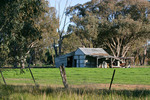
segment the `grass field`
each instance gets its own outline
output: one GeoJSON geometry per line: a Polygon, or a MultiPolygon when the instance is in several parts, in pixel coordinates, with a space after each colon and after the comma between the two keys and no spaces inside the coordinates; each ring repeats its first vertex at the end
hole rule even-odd
{"type": "Polygon", "coordinates": [[[32,86],[11,86],[11,85],[6,87],[2,85],[0,85],[0,99],[5,100],[150,100],[150,91],[148,90],[114,90],[110,91],[108,90],[90,89],[86,88],[74,89],[69,89],[67,90],[63,88],[57,88],[45,87],[47,88],[41,87],[37,88],[32,86]]]}
{"type": "MultiPolygon", "coordinates": [[[[114,69],[108,69],[90,68],[66,68],[66,72],[68,84],[72,85],[91,84],[98,84],[105,83],[103,84],[110,83],[110,82],[113,72],[114,69]]],[[[127,69],[122,68],[118,68],[117,70],[116,68],[116,73],[114,79],[114,84],[135,84],[150,85],[150,68],[125,68],[127,69]]],[[[54,68],[44,69],[40,68],[42,69],[31,69],[37,83],[43,85],[62,85],[62,81],[60,75],[59,69],[58,68],[54,68]]],[[[13,84],[17,83],[24,84],[33,84],[33,82],[32,78],[28,69],[24,69],[25,73],[20,74],[20,70],[18,69],[12,70],[5,70],[4,69],[3,74],[6,80],[7,84],[13,84]]],[[[0,78],[0,82],[2,82],[2,78],[0,78]]]]}
{"type": "MultiPolygon", "coordinates": [[[[59,70],[58,68],[50,68],[48,69],[31,69],[35,78],[36,82],[41,86],[37,87],[34,87],[34,84],[32,78],[28,69],[24,69],[25,73],[20,74],[20,70],[19,69],[11,70],[3,70],[3,74],[5,78],[8,85],[7,86],[3,85],[3,82],[1,77],[0,79],[0,99],[21,100],[150,100],[150,90],[148,89],[135,90],[125,89],[118,90],[114,89],[111,91],[105,88],[104,89],[90,88],[86,87],[74,88],[64,89],[62,83],[59,70]]],[[[113,72],[114,69],[109,69],[89,68],[66,68],[67,80],[69,85],[85,85],[90,84],[93,86],[98,86],[92,84],[106,84],[110,83],[110,82],[113,72]]],[[[117,69],[116,68],[116,73],[115,75],[113,84],[127,84],[146,85],[150,86],[150,68],[130,68],[126,69],[121,68],[117,69]]]]}

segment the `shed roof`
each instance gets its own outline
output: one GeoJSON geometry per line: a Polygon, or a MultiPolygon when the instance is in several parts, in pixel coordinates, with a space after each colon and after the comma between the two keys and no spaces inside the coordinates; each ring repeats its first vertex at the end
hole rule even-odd
{"type": "Polygon", "coordinates": [[[104,49],[100,48],[79,48],[85,55],[94,56],[110,56],[104,49]]]}

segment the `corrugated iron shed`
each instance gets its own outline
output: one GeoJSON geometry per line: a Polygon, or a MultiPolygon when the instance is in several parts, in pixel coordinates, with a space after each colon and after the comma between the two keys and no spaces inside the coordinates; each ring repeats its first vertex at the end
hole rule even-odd
{"type": "Polygon", "coordinates": [[[85,55],[94,56],[110,56],[104,49],[100,48],[79,48],[85,55]]]}
{"type": "Polygon", "coordinates": [[[55,63],[57,67],[58,67],[63,64],[64,66],[68,66],[68,68],[71,64],[71,66],[80,67],[84,67],[88,66],[90,67],[97,66],[97,67],[103,62],[99,62],[99,59],[105,60],[106,57],[106,59],[110,59],[114,58],[114,57],[110,55],[102,48],[78,48],[76,51],[63,55],[60,56],[55,58],[55,63]],[[102,59],[103,58],[105,59],[102,59]]]}

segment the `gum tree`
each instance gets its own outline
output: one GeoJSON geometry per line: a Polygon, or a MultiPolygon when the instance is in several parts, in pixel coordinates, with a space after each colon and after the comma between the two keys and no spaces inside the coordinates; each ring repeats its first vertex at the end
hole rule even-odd
{"type": "Polygon", "coordinates": [[[45,0],[1,0],[0,7],[0,35],[1,33],[0,42],[0,47],[3,48],[1,51],[5,52],[6,55],[5,57],[8,57],[7,61],[15,66],[17,66],[17,63],[22,62],[20,63],[24,63],[25,59],[26,59],[27,55],[35,50],[37,44],[38,44],[37,40],[38,41],[42,39],[42,33],[45,31],[43,30],[50,26],[43,22],[45,21],[40,19],[48,16],[46,15],[51,12],[47,12],[47,3],[46,4],[45,0]],[[7,52],[4,51],[6,51],[7,48],[7,52]]]}
{"type": "Polygon", "coordinates": [[[81,4],[68,8],[68,12],[67,14],[71,16],[71,20],[73,23],[71,26],[71,33],[76,33],[78,37],[79,35],[80,41],[83,41],[83,45],[87,47],[102,47],[104,48],[115,57],[126,57],[129,51],[137,41],[141,41],[142,42],[146,40],[148,35],[149,35],[150,30],[149,17],[149,11],[150,3],[146,0],[97,0],[93,0],[91,1],[86,3],[82,5],[81,4]],[[91,43],[94,46],[90,46],[91,43]],[[92,21],[89,20],[92,19],[92,21]],[[85,44],[88,43],[88,45],[85,44]]]}

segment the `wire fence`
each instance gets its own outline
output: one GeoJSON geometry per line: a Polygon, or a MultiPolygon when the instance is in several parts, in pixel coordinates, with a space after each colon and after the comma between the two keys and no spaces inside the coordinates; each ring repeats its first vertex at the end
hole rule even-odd
{"type": "MultiPolygon", "coordinates": [[[[74,88],[81,87],[85,87],[100,88],[104,88],[108,89],[111,87],[113,88],[116,84],[121,87],[121,86],[125,85],[125,87],[131,85],[137,85],[134,87],[142,85],[147,87],[150,88],[150,69],[148,68],[123,68],[115,69],[115,73],[116,72],[114,75],[114,69],[110,68],[109,69],[95,68],[67,68],[65,69],[66,75],[66,80],[69,87],[76,87],[74,88]],[[109,85],[112,83],[112,86],[109,85]],[[114,80],[111,79],[113,78],[114,80]]],[[[1,69],[1,75],[0,82],[4,84],[5,83],[9,85],[33,85],[37,84],[41,86],[49,86],[60,87],[64,87],[64,83],[60,73],[60,69],[58,68],[31,68],[31,69],[33,76],[33,78],[31,74],[29,68],[24,68],[26,69],[1,69]]]]}

